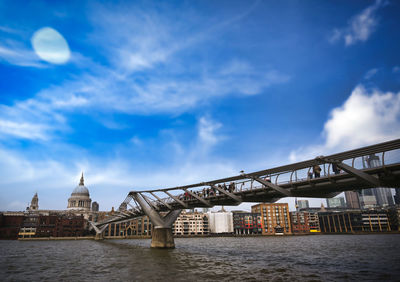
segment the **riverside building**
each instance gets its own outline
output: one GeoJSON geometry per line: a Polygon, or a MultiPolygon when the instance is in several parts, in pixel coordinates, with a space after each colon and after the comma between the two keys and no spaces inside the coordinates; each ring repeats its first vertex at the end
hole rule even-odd
{"type": "Polygon", "coordinates": [[[196,211],[190,212],[182,211],[181,213],[172,226],[172,231],[174,235],[209,235],[209,219],[207,213],[201,213],[196,211]]]}
{"type": "Polygon", "coordinates": [[[333,212],[318,213],[321,229],[321,231],[325,233],[345,233],[368,232],[375,232],[392,231],[389,221],[388,212],[384,210],[365,210],[361,211],[355,211],[333,212]]]}
{"type": "Polygon", "coordinates": [[[289,212],[289,208],[287,203],[273,203],[269,204],[264,203],[252,206],[251,209],[252,213],[260,213],[261,215],[262,235],[277,235],[290,234],[292,233],[291,228],[290,217],[289,212]]]}
{"type": "Polygon", "coordinates": [[[223,210],[222,211],[216,212],[211,212],[213,211],[208,212],[209,224],[210,233],[215,234],[229,234],[233,233],[233,216],[232,212],[227,212],[223,210]]]}
{"type": "Polygon", "coordinates": [[[241,235],[258,234],[262,234],[261,215],[260,213],[252,213],[245,211],[234,211],[232,212],[233,216],[233,222],[234,234],[241,235]]]}

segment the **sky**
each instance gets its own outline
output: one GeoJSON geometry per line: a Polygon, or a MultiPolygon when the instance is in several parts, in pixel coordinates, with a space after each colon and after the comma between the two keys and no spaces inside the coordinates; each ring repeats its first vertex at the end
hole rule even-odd
{"type": "MultiPolygon", "coordinates": [[[[119,206],[130,190],[156,189],[188,184],[237,175],[240,171],[251,172],[399,138],[400,132],[400,2],[396,1],[167,1],[0,1],[0,210],[25,210],[34,193],[38,192],[40,209],[66,209],[68,197],[77,185],[82,171],[92,200],[98,202],[102,211],[119,206]]],[[[293,207],[293,198],[280,199],[293,207]]],[[[322,201],[314,199],[312,203],[318,206],[322,201]]]]}

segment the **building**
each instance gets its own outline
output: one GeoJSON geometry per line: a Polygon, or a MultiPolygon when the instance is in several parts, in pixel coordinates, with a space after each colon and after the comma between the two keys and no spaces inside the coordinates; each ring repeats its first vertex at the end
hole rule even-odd
{"type": "Polygon", "coordinates": [[[346,190],[345,195],[347,206],[346,204],[347,208],[352,209],[361,209],[359,196],[358,192],[352,191],[347,191],[346,190]]]}
{"type": "Polygon", "coordinates": [[[310,231],[310,227],[308,221],[308,213],[306,212],[301,212],[295,211],[297,212],[290,212],[291,224],[292,232],[295,233],[309,233],[310,231]]]}
{"type": "Polygon", "coordinates": [[[67,210],[82,211],[90,211],[91,207],[91,201],[88,188],[84,186],[84,180],[83,173],[82,173],[79,185],[75,188],[71,194],[71,196],[68,200],[68,203],[67,210]]]}
{"type": "Polygon", "coordinates": [[[308,209],[309,207],[309,201],[307,200],[299,200],[297,201],[298,209],[300,210],[304,209],[308,209]]]}
{"type": "Polygon", "coordinates": [[[330,233],[344,233],[367,232],[375,232],[390,231],[392,230],[390,226],[387,211],[383,210],[369,210],[367,211],[355,211],[335,212],[331,212],[319,213],[319,219],[321,227],[321,232],[330,233]]]}
{"type": "Polygon", "coordinates": [[[22,212],[3,212],[5,213],[0,213],[0,239],[12,239],[14,240],[18,238],[18,234],[21,226],[25,218],[25,214],[22,212]]]}
{"type": "Polygon", "coordinates": [[[390,188],[374,188],[374,193],[377,200],[377,205],[380,207],[387,207],[392,206],[394,205],[393,196],[390,188]]]}
{"type": "Polygon", "coordinates": [[[388,214],[389,222],[390,226],[393,231],[400,231],[400,207],[390,207],[392,208],[388,209],[388,214]]]}
{"type": "Polygon", "coordinates": [[[345,201],[343,197],[338,197],[334,198],[328,198],[326,199],[327,203],[327,207],[330,208],[345,208],[346,206],[345,201]]]}
{"type": "Polygon", "coordinates": [[[391,228],[389,222],[388,214],[387,210],[369,210],[367,211],[363,211],[362,214],[363,225],[364,231],[372,232],[391,231],[391,228]]]}
{"type": "MultiPolygon", "coordinates": [[[[362,209],[393,206],[394,205],[392,193],[390,188],[372,188],[368,189],[360,190],[359,194],[361,206],[362,209]]],[[[372,168],[376,167],[381,166],[380,158],[374,154],[372,154],[367,157],[363,157],[363,164],[364,168],[372,168]]]]}
{"type": "Polygon", "coordinates": [[[396,205],[400,205],[400,188],[395,188],[395,197],[394,195],[395,203],[396,205]]]}
{"type": "Polygon", "coordinates": [[[269,204],[264,203],[252,206],[251,209],[252,213],[260,213],[261,215],[262,235],[270,235],[279,234],[277,235],[286,234],[291,234],[291,227],[289,211],[288,204],[286,203],[273,203],[269,204]]]}
{"type": "Polygon", "coordinates": [[[321,232],[319,219],[318,214],[317,212],[313,212],[309,211],[311,212],[307,212],[308,223],[310,228],[310,231],[311,233],[316,232],[321,232]]]}
{"type": "Polygon", "coordinates": [[[196,211],[192,212],[188,212],[182,211],[181,213],[174,223],[172,227],[172,231],[174,235],[209,235],[209,219],[207,213],[201,213],[196,211]]]}
{"type": "Polygon", "coordinates": [[[211,211],[206,214],[208,214],[209,222],[209,232],[214,234],[233,233],[233,216],[232,212],[228,212],[224,211],[214,212],[211,211]]]}
{"type": "Polygon", "coordinates": [[[346,233],[363,232],[363,225],[362,216],[360,211],[351,211],[349,212],[322,212],[318,214],[320,224],[321,232],[328,233],[346,233]]]}
{"type": "Polygon", "coordinates": [[[92,204],[92,211],[94,212],[98,212],[99,210],[99,205],[95,200],[92,204]]]}
{"type": "Polygon", "coordinates": [[[18,238],[47,237],[78,237],[88,235],[89,233],[86,227],[86,222],[83,215],[78,216],[72,213],[49,212],[45,213],[43,212],[41,213],[26,213],[23,221],[20,227],[18,234],[18,238]]]}
{"type": "Polygon", "coordinates": [[[262,234],[261,215],[260,213],[252,213],[244,211],[234,211],[232,212],[233,216],[233,222],[234,234],[240,235],[257,234],[262,234]]]}

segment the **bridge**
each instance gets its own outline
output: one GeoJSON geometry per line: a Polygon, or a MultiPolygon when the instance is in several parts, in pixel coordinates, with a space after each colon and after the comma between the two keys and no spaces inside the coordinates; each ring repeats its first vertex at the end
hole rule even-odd
{"type": "Polygon", "coordinates": [[[128,208],[117,211],[114,215],[100,222],[89,222],[96,233],[96,238],[102,239],[102,233],[109,224],[124,222],[147,214],[153,226],[151,247],[162,248],[171,248],[175,246],[171,228],[182,209],[189,209],[203,207],[212,207],[218,205],[234,206],[244,202],[274,202],[285,197],[295,197],[328,198],[333,197],[344,191],[384,187],[395,188],[400,187],[400,139],[326,156],[319,156],[314,159],[250,173],[242,171],[238,175],[210,181],[175,187],[138,191],[130,191],[121,205],[128,208]]]}

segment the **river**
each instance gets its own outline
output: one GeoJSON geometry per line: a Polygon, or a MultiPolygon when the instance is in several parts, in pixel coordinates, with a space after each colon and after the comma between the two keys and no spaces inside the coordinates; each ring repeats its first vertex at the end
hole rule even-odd
{"type": "Polygon", "coordinates": [[[226,237],[204,238],[181,238],[175,239],[176,248],[171,250],[150,249],[150,240],[142,239],[111,240],[97,241],[90,240],[56,241],[0,241],[0,281],[179,281],[291,281],[295,280],[326,281],[361,280],[365,281],[382,280],[400,280],[400,234],[381,234],[379,235],[324,235],[265,237],[226,237]]]}

